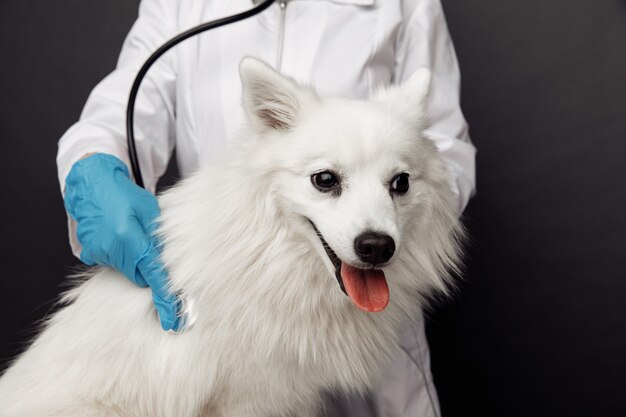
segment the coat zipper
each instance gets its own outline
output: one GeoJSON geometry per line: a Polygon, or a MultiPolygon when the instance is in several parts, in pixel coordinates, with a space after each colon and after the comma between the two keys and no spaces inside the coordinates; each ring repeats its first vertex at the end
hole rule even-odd
{"type": "Polygon", "coordinates": [[[277,71],[281,71],[282,58],[283,52],[285,31],[286,15],[287,0],[280,0],[279,3],[280,13],[280,17],[278,37],[278,43],[277,50],[276,63],[275,67],[277,71]]]}

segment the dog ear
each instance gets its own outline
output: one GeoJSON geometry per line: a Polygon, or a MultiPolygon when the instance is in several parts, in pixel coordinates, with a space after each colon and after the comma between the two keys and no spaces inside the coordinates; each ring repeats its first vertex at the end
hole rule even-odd
{"type": "Polygon", "coordinates": [[[427,111],[431,90],[431,82],[432,76],[431,71],[427,68],[423,67],[416,70],[409,79],[399,85],[383,89],[374,94],[373,99],[382,103],[394,112],[417,122],[422,126],[426,125],[428,117],[427,111]]]}
{"type": "Polygon", "coordinates": [[[292,79],[284,76],[260,60],[250,57],[245,57],[240,64],[240,74],[242,85],[242,92],[243,106],[248,119],[260,132],[271,130],[289,130],[295,123],[304,102],[317,95],[311,89],[300,85],[292,79]]]}

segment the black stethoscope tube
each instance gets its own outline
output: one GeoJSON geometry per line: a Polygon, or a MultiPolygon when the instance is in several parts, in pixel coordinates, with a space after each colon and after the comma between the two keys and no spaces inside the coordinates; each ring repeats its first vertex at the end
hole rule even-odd
{"type": "Polygon", "coordinates": [[[139,71],[132,86],[129,96],[126,113],[126,126],[128,150],[132,172],[136,183],[141,187],[145,188],[144,185],[136,149],[134,131],[134,111],[136,99],[141,82],[152,65],[167,51],[181,42],[200,33],[222,26],[240,21],[253,16],[267,9],[276,0],[266,0],[251,9],[238,14],[226,17],[205,23],[188,30],[178,35],[167,42],[160,47],[148,58],[139,71]]]}

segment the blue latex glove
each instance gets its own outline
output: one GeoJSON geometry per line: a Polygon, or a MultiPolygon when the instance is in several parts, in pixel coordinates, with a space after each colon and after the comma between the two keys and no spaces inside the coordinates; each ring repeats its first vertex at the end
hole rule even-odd
{"type": "Polygon", "coordinates": [[[104,265],[112,267],[121,272],[130,280],[139,286],[144,287],[150,286],[155,306],[159,314],[161,325],[164,330],[179,330],[180,322],[177,313],[181,306],[175,296],[166,291],[167,274],[160,259],[157,241],[153,234],[157,225],[154,220],[160,215],[158,203],[154,195],[135,184],[130,178],[127,166],[117,157],[107,154],[94,154],[75,163],[66,178],[65,199],[65,207],[70,216],[77,221],[77,237],[82,246],[81,259],[87,265],[104,265]]]}

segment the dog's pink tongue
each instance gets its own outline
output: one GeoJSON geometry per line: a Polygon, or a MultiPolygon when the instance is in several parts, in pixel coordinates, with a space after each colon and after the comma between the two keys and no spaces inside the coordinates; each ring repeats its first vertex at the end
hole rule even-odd
{"type": "Polygon", "coordinates": [[[378,312],[384,310],[388,304],[389,300],[389,290],[383,270],[367,269],[359,269],[351,266],[345,263],[341,263],[341,275],[347,294],[356,306],[365,311],[370,312],[378,312]]]}

